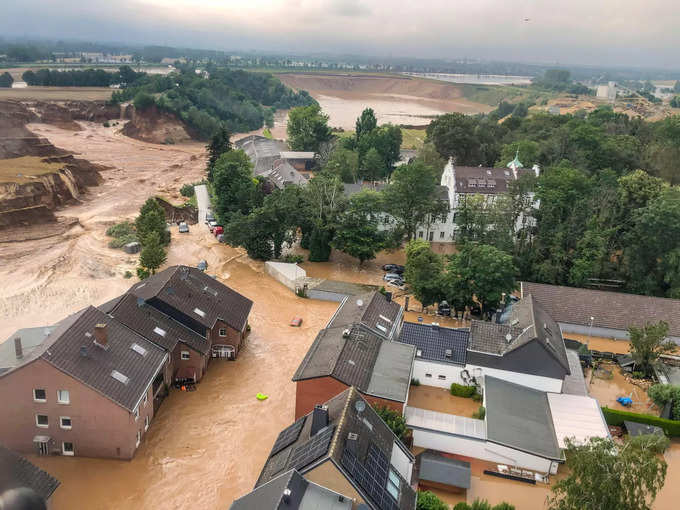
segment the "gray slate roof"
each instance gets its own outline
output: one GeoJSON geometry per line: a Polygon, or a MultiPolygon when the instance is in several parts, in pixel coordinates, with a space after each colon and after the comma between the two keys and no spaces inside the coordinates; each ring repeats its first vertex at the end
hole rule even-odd
{"type": "Polygon", "coordinates": [[[272,169],[266,171],[262,173],[262,176],[270,179],[271,181],[277,188],[282,189],[289,185],[305,186],[308,182],[306,177],[295,169],[294,167],[284,160],[278,160],[274,162],[272,169]]]}
{"type": "Polygon", "coordinates": [[[306,480],[298,471],[293,469],[285,472],[242,497],[232,503],[230,510],[350,510],[352,506],[352,500],[346,496],[342,496],[337,493],[306,480]],[[285,502],[283,493],[287,488],[290,492],[289,500],[285,502]]]}
{"type": "MultiPolygon", "coordinates": [[[[329,425],[333,432],[329,448],[323,451],[317,456],[310,456],[306,465],[296,468],[302,474],[330,458],[367,502],[372,510],[389,510],[393,508],[400,510],[415,510],[416,493],[405,480],[401,479],[401,496],[395,506],[382,505],[376,502],[362,486],[355,472],[349,470],[343,461],[349,433],[357,434],[355,453],[356,461],[363,466],[368,462],[369,449],[374,448],[390,461],[393,448],[401,448],[407,456],[411,455],[373,409],[354,388],[350,388],[325,403],[328,407],[329,425]],[[364,402],[364,410],[358,413],[356,401],[364,402]]],[[[269,456],[255,486],[261,486],[281,473],[291,468],[292,454],[296,448],[308,443],[311,438],[310,434],[312,421],[311,413],[302,418],[303,424],[297,439],[289,445],[269,456]]]]}
{"type": "Polygon", "coordinates": [[[557,460],[562,460],[562,455],[555,432],[549,404],[546,393],[527,387],[492,377],[487,375],[484,379],[484,394],[486,410],[486,418],[487,440],[546,458],[557,460]]]}
{"type": "Polygon", "coordinates": [[[626,430],[630,436],[651,435],[657,435],[664,436],[665,434],[662,428],[655,426],[641,423],[633,422],[625,420],[624,423],[626,430]]]}
{"type": "Polygon", "coordinates": [[[8,490],[17,488],[26,487],[30,488],[46,501],[47,501],[59,486],[60,482],[45,471],[36,466],[23,457],[15,453],[0,445],[0,494],[8,490]]]}
{"type": "MultiPolygon", "coordinates": [[[[508,189],[508,184],[514,180],[512,170],[508,168],[496,168],[478,167],[454,166],[457,193],[488,194],[505,193],[508,189]]],[[[517,170],[519,176],[529,174],[533,174],[533,170],[521,168],[517,170]]]]}
{"type": "Polygon", "coordinates": [[[422,481],[439,483],[459,488],[467,489],[470,488],[471,471],[470,463],[465,461],[451,458],[434,451],[427,450],[417,456],[417,462],[419,469],[419,479],[422,481]]]}
{"type": "Polygon", "coordinates": [[[110,313],[116,320],[169,352],[173,351],[179,341],[199,352],[206,355],[210,349],[207,339],[151,306],[144,301],[131,294],[124,294],[110,313]]]}
{"type": "Polygon", "coordinates": [[[39,350],[39,348],[56,326],[45,326],[41,327],[25,328],[18,330],[6,340],[0,344],[0,373],[21,365],[25,363],[26,359],[33,357],[35,351],[39,350]],[[15,349],[15,338],[20,338],[22,347],[23,355],[23,359],[17,359],[15,349]]]}
{"type": "Polygon", "coordinates": [[[557,322],[585,326],[590,326],[590,317],[594,318],[593,327],[626,331],[630,325],[643,326],[645,321],[650,322],[666,321],[669,325],[669,335],[680,337],[680,300],[597,290],[525,282],[521,282],[522,296],[531,294],[557,322]]]}
{"type": "Polygon", "coordinates": [[[74,322],[63,328],[58,327],[46,341],[47,347],[40,358],[97,391],[129,411],[133,411],[136,405],[166,359],[166,352],[159,347],[99,310],[91,306],[78,313],[74,322]],[[101,323],[106,324],[108,340],[108,348],[104,349],[94,344],[94,326],[101,323]],[[114,379],[111,374],[114,369],[129,378],[127,384],[114,379]],[[131,348],[133,342],[146,350],[146,355],[140,355],[131,348]]]}
{"type": "Polygon", "coordinates": [[[530,295],[527,295],[513,306],[508,324],[498,324],[479,321],[472,321],[470,331],[470,340],[469,349],[480,352],[498,355],[503,355],[531,342],[537,342],[569,373],[570,369],[565,346],[559,326],[540,304],[530,295]]]}
{"type": "Polygon", "coordinates": [[[234,142],[235,147],[242,150],[246,153],[253,164],[253,172],[255,176],[261,175],[272,168],[274,162],[280,158],[280,153],[288,149],[287,144],[283,141],[271,139],[257,135],[251,135],[234,142]]]}
{"type": "Polygon", "coordinates": [[[198,269],[186,266],[172,266],[132,287],[129,292],[136,296],[148,301],[153,299],[157,299],[207,328],[212,328],[218,318],[223,320],[237,331],[242,331],[246,324],[253,302],[227,286],[212,278],[198,269]],[[196,309],[203,311],[203,315],[196,313],[196,309]]]}
{"type": "Polygon", "coordinates": [[[294,375],[293,381],[297,381],[329,376],[349,386],[354,386],[363,393],[405,403],[411,377],[412,363],[415,353],[415,348],[409,345],[386,341],[358,325],[353,325],[347,328],[341,327],[326,328],[320,331],[294,375]],[[345,337],[344,332],[349,329],[349,335],[345,337]]]}
{"type": "Polygon", "coordinates": [[[399,341],[414,346],[421,355],[416,354],[416,359],[423,359],[456,364],[465,365],[467,356],[467,350],[470,333],[468,329],[456,329],[419,323],[404,322],[400,334],[399,341]],[[452,352],[450,356],[446,356],[448,351],[452,352]]]}
{"type": "Polygon", "coordinates": [[[376,291],[366,293],[345,298],[328,323],[327,327],[345,327],[355,324],[360,324],[376,335],[386,339],[393,339],[401,324],[403,309],[399,304],[393,301],[388,301],[384,295],[376,291]]]}

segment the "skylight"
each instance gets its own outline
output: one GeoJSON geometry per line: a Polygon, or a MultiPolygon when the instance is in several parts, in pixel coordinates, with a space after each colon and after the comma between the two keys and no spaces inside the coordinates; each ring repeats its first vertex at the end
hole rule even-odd
{"type": "Polygon", "coordinates": [[[393,322],[388,318],[381,314],[380,316],[379,314],[379,318],[388,323],[389,323],[393,322]]]}
{"type": "Polygon", "coordinates": [[[161,336],[165,337],[166,333],[167,332],[158,326],[154,328],[154,333],[155,333],[161,336]]]}
{"type": "Polygon", "coordinates": [[[387,332],[387,328],[380,324],[376,324],[376,327],[381,331],[386,333],[387,332]]]}
{"type": "Polygon", "coordinates": [[[204,311],[198,308],[196,308],[192,311],[202,317],[206,317],[204,316],[206,315],[204,311]]]}
{"type": "Polygon", "coordinates": [[[131,349],[137,353],[143,356],[146,356],[147,352],[147,350],[143,347],[135,343],[134,343],[131,345],[131,349]]]}
{"type": "Polygon", "coordinates": [[[111,376],[118,381],[126,385],[127,385],[129,381],[129,377],[121,373],[116,370],[111,371],[111,376]]]}

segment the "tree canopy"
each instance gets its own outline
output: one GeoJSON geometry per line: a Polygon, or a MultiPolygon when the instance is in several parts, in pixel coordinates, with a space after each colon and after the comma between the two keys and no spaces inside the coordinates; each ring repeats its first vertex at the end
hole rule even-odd
{"type": "Polygon", "coordinates": [[[642,327],[631,326],[627,329],[630,337],[630,353],[636,365],[636,369],[644,373],[649,376],[653,375],[654,366],[661,354],[674,350],[676,346],[674,342],[667,338],[669,327],[668,323],[661,321],[659,323],[653,324],[646,324],[642,327]]]}
{"type": "Polygon", "coordinates": [[[319,104],[312,104],[308,106],[302,106],[294,108],[289,111],[287,128],[288,142],[291,149],[295,151],[310,151],[317,152],[321,144],[331,139],[331,130],[328,124],[328,116],[322,112],[319,104]]]}

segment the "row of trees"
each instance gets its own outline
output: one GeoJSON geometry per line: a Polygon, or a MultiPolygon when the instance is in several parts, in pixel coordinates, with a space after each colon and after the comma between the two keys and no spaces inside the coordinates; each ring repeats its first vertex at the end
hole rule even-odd
{"type": "Polygon", "coordinates": [[[14,80],[10,73],[9,72],[5,72],[1,74],[0,75],[0,88],[11,88],[12,84],[13,84],[14,80]]]}
{"type": "Polygon", "coordinates": [[[114,84],[120,84],[124,86],[130,86],[137,80],[146,75],[146,73],[136,72],[129,66],[121,66],[117,72],[109,72],[103,69],[65,70],[64,71],[45,69],[41,69],[37,71],[27,70],[22,74],[22,78],[29,86],[61,86],[90,87],[107,87],[114,84]]]}

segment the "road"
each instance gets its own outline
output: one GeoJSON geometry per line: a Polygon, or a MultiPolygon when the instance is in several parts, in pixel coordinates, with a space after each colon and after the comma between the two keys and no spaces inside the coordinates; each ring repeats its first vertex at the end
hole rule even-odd
{"type": "Polygon", "coordinates": [[[210,199],[208,191],[207,186],[202,184],[203,185],[196,185],[194,188],[197,200],[198,210],[198,224],[200,225],[204,224],[207,213],[210,208],[210,199]]]}

